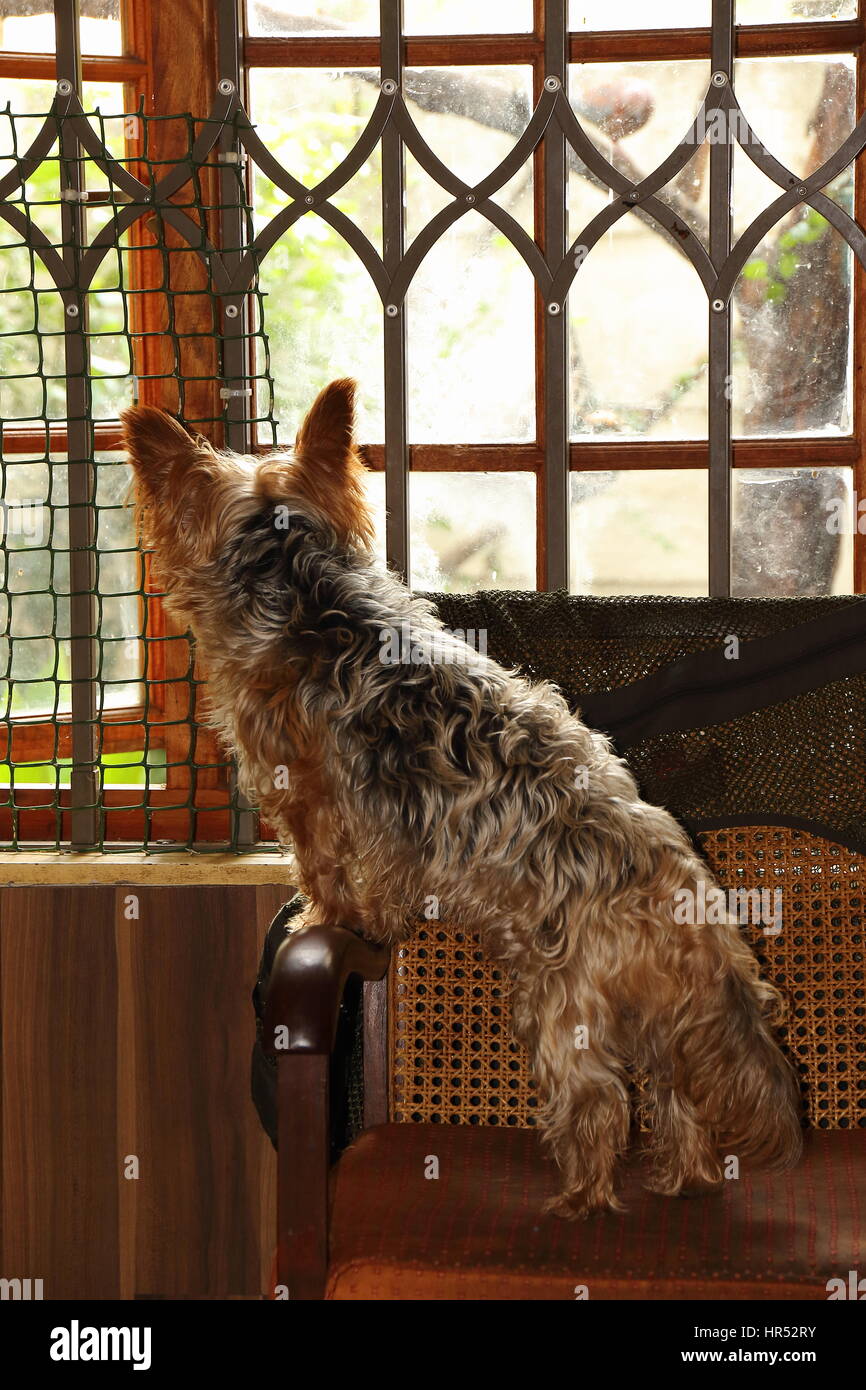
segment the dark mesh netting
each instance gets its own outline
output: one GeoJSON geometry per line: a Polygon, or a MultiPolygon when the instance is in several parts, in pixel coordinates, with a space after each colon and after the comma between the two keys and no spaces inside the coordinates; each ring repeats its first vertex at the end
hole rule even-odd
{"type": "Polygon", "coordinates": [[[449,629],[464,631],[473,646],[484,632],[489,656],[535,679],[551,679],[590,726],[606,730],[630,765],[647,800],[664,805],[692,829],[736,822],[798,824],[866,849],[866,603],[849,597],[776,600],[572,597],[560,592],[545,594],[488,593],[434,596],[439,615],[449,629]]]}

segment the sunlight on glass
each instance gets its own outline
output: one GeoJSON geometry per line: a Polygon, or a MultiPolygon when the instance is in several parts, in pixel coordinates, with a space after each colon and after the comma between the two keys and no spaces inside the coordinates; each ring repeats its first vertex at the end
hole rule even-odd
{"type": "Polygon", "coordinates": [[[123,52],[121,21],[121,0],[99,0],[99,4],[89,7],[97,13],[83,13],[80,20],[80,33],[81,49],[84,54],[101,55],[116,55],[123,52]]]}
{"type": "MultiPolygon", "coordinates": [[[[367,443],[383,438],[382,303],[367,270],[347,243],[324,219],[311,212],[300,219],[266,256],[261,269],[261,287],[265,295],[265,327],[269,341],[276,408],[282,441],[293,438],[300,418],[322,386],[337,375],[353,375],[359,380],[359,435],[367,443]]],[[[293,176],[310,188],[322,180],[346,155],[360,135],[378,97],[378,76],[374,73],[337,74],[313,70],[265,70],[251,73],[251,111],[262,139],[293,176]],[[304,121],[291,119],[292,111],[304,111],[304,121]],[[291,92],[291,111],[286,111],[286,91],[291,92]]],[[[332,202],[361,228],[377,249],[381,248],[381,166],[379,148],[332,202]]],[[[255,226],[259,232],[291,199],[256,170],[254,185],[255,226]]],[[[259,339],[259,373],[265,369],[263,344],[259,339]]]]}
{"type": "Polygon", "coordinates": [[[603,437],[662,439],[695,439],[707,436],[707,296],[692,266],[663,237],[630,214],[594,247],[572,286],[569,299],[569,328],[572,438],[603,437]]]}
{"type": "MultiPolygon", "coordinates": [[[[618,171],[634,183],[640,182],[667,158],[688,133],[699,110],[710,79],[710,65],[703,59],[641,62],[573,64],[569,71],[569,98],[584,129],[618,171]]],[[[690,226],[696,223],[692,208],[700,198],[693,181],[681,174],[668,201],[675,203],[690,226]]],[[[570,167],[592,182],[595,178],[572,153],[570,167]]]]}
{"type": "MultiPolygon", "coordinates": [[[[44,7],[10,0],[3,7],[3,15],[0,19],[0,48],[7,51],[29,53],[55,53],[55,27],[51,4],[46,0],[44,7]],[[34,14],[33,9],[44,10],[34,14]]],[[[123,50],[121,34],[120,0],[99,0],[98,4],[89,6],[91,14],[86,13],[88,6],[82,7],[85,11],[80,20],[81,51],[87,55],[119,55],[123,50]]]]}
{"type": "Polygon", "coordinates": [[[465,0],[403,0],[404,32],[408,34],[476,34],[526,32],[532,28],[532,0],[496,0],[497,3],[467,4],[465,0]]]}
{"type": "Polygon", "coordinates": [[[0,23],[0,48],[6,51],[30,53],[55,53],[55,29],[53,9],[46,0],[45,9],[42,13],[32,14],[32,5],[25,3],[4,6],[4,13],[0,23]]]}
{"type": "Polygon", "coordinates": [[[534,437],[534,282],[528,269],[508,240],[486,220],[472,212],[441,238],[426,257],[412,283],[407,298],[409,411],[409,437],[412,442],[484,442],[525,441],[534,437]]]}
{"type": "MultiPolygon", "coordinates": [[[[403,90],[414,120],[426,143],[449,169],[468,184],[477,184],[508,155],[527,126],[532,112],[532,73],[527,66],[496,66],[492,67],[406,69],[403,90]]],[[[452,201],[454,197],[429,177],[409,154],[407,158],[407,234],[411,240],[435,212],[452,201]]],[[[533,159],[528,158],[515,176],[491,197],[533,235],[533,159]]]]}
{"type": "Polygon", "coordinates": [[[572,592],[594,595],[640,594],[699,596],[707,594],[707,472],[692,469],[572,473],[570,517],[572,551],[570,585],[572,592]]]}
{"type": "MultiPolygon", "coordinates": [[[[534,292],[532,276],[507,237],[484,216],[471,211],[459,219],[431,248],[415,275],[407,297],[410,438],[415,442],[528,440],[534,436],[534,292]]],[[[494,68],[408,70],[405,76],[406,98],[420,131],[434,152],[468,183],[478,182],[509,153],[526,124],[531,107],[531,76],[528,68],[494,68]]],[[[406,157],[407,239],[412,242],[435,214],[453,200],[408,153],[406,157]]],[[[532,159],[494,197],[531,236],[534,224],[532,159]]]]}
{"type": "MultiPolygon", "coordinates": [[[[409,480],[410,516],[411,584],[416,591],[441,592],[468,592],[487,589],[532,590],[536,588],[536,477],[527,473],[440,473],[412,472],[409,480]]],[[[386,552],[385,474],[380,471],[365,474],[366,496],[375,524],[375,553],[383,564],[386,552]]]]}
{"type": "Polygon", "coordinates": [[[314,34],[331,35],[346,32],[362,35],[376,36],[379,32],[379,0],[261,0],[247,0],[248,31],[252,36],[269,35],[307,35],[314,34]]]}
{"type": "Polygon", "coordinates": [[[0,561],[4,599],[0,637],[0,708],[4,717],[24,717],[68,709],[68,684],[59,692],[54,682],[70,678],[68,571],[68,553],[52,553],[54,548],[68,546],[68,512],[65,462],[33,456],[9,455],[2,460],[3,491],[0,513],[3,534],[0,561]]]}
{"type": "Polygon", "coordinates": [[[143,647],[140,639],[144,620],[143,601],[139,592],[143,563],[138,549],[133,509],[129,505],[131,470],[124,456],[100,453],[96,455],[95,501],[98,509],[96,542],[97,554],[97,590],[99,594],[99,697],[102,708],[121,708],[135,706],[143,700],[143,647]]]}
{"type": "Polygon", "coordinates": [[[590,30],[596,31],[629,29],[634,30],[684,27],[689,28],[710,27],[711,0],[650,0],[587,0],[569,0],[568,17],[569,28],[573,31],[590,30]]]}
{"type": "Polygon", "coordinates": [[[411,586],[417,590],[441,592],[468,592],[487,589],[530,590],[536,587],[535,476],[527,473],[414,473],[410,474],[410,516],[411,586]]]}

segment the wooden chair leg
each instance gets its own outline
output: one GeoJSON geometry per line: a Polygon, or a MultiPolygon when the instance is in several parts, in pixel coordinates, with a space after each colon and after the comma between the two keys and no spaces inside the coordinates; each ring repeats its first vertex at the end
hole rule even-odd
{"type": "Polygon", "coordinates": [[[277,1225],[278,1235],[277,1284],[275,1296],[295,1300],[319,1300],[324,1297],[328,1259],[329,1090],[329,1056],[313,1053],[289,1053],[277,1057],[278,1145],[277,1225]]]}

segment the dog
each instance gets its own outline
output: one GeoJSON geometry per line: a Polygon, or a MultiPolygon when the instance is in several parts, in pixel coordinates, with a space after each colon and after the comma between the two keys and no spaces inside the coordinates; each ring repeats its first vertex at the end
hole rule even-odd
{"type": "Polygon", "coordinates": [[[543,1135],[561,1171],[561,1189],[548,1208],[568,1218],[618,1208],[616,1165],[630,1144],[630,1077],[645,1073],[651,1125],[647,1186],[664,1195],[719,1189],[729,1154],[748,1165],[782,1169],[795,1163],[802,1149],[796,1080],[772,1033],[783,1013],[779,992],[760,978],[755,958],[732,919],[692,926],[677,922],[676,894],[714,886],[707,868],[672,815],[642,800],[633,777],[603,735],[584,726],[552,684],[527,681],[445,632],[431,605],[413,594],[371,554],[373,531],[354,434],[354,382],[341,379],[324,388],[301,426],[293,449],[257,460],[217,451],[155,407],[134,407],[122,417],[144,542],[153,548],[173,614],[191,628],[205,665],[214,723],[238,761],[240,784],[294,853],[313,918],[395,944],[409,938],[431,894],[460,929],[477,933],[512,975],[514,1033],[528,1048],[541,1095],[543,1135]],[[383,660],[387,636],[411,632],[411,659],[383,660]]]}

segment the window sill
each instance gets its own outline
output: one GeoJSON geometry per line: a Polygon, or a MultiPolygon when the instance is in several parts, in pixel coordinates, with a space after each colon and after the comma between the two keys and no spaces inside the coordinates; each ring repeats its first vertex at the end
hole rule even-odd
{"type": "Polygon", "coordinates": [[[177,887],[202,885],[251,886],[277,884],[291,885],[296,879],[295,861],[291,855],[265,854],[194,853],[186,852],[151,854],[131,851],[126,853],[0,851],[0,886],[74,886],[128,884],[177,887]]]}

